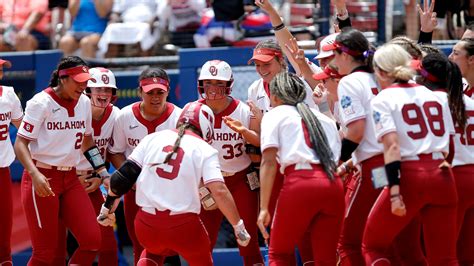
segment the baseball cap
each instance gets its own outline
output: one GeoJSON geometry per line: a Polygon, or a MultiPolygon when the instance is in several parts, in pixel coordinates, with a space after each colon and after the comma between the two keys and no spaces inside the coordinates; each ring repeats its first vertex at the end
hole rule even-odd
{"type": "Polygon", "coordinates": [[[253,56],[248,62],[249,65],[253,60],[258,60],[264,62],[268,62],[274,58],[276,56],[280,58],[282,57],[282,52],[279,50],[271,48],[257,48],[253,50],[253,56]]]}
{"type": "Polygon", "coordinates": [[[88,82],[87,86],[91,88],[93,87],[97,88],[98,87],[106,87],[113,88],[117,89],[116,84],[116,80],[114,74],[108,69],[100,67],[96,67],[98,68],[93,68],[89,69],[89,73],[92,77],[88,82]]]}
{"type": "Polygon", "coordinates": [[[90,74],[89,73],[89,69],[87,66],[81,65],[83,66],[78,66],[65,69],[59,70],[59,77],[68,76],[69,76],[77,82],[85,82],[91,79],[92,78],[90,74]]]}
{"type": "Polygon", "coordinates": [[[312,77],[316,80],[324,80],[330,78],[342,78],[343,76],[339,74],[336,70],[328,65],[320,72],[312,75],[312,77]]]}
{"type": "Polygon", "coordinates": [[[7,60],[0,59],[0,65],[4,67],[9,68],[11,67],[11,62],[7,60]]]}
{"type": "Polygon", "coordinates": [[[327,36],[321,41],[318,55],[314,58],[319,59],[326,58],[334,55],[333,49],[329,49],[333,43],[334,43],[336,38],[339,33],[335,33],[327,36]]]}
{"type": "Polygon", "coordinates": [[[146,93],[154,89],[160,89],[164,91],[168,91],[169,89],[169,81],[165,79],[158,77],[149,77],[151,78],[147,78],[140,80],[140,86],[145,93],[146,93]]]}

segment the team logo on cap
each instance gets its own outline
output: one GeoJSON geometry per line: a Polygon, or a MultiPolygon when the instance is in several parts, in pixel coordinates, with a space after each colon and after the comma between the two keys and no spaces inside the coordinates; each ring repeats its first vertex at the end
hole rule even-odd
{"type": "Polygon", "coordinates": [[[209,71],[210,72],[212,76],[216,76],[218,73],[218,71],[216,67],[214,66],[210,66],[209,71]]]}
{"type": "Polygon", "coordinates": [[[82,68],[83,72],[87,73],[88,71],[87,67],[83,66],[82,68]]]}
{"type": "Polygon", "coordinates": [[[157,83],[157,79],[155,78],[153,78],[153,82],[156,83],[157,83]]]}
{"type": "Polygon", "coordinates": [[[104,84],[109,84],[109,77],[105,74],[104,73],[101,77],[102,80],[104,84]]]}

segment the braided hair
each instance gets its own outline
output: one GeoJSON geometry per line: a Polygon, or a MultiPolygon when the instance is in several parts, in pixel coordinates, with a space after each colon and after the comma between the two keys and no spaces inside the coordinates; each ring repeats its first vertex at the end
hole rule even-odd
{"type": "Polygon", "coordinates": [[[467,118],[463,96],[462,74],[458,66],[453,62],[449,61],[447,57],[443,54],[439,54],[433,53],[434,54],[429,54],[424,57],[422,62],[423,68],[437,79],[436,81],[432,81],[425,78],[420,78],[417,80],[424,85],[431,89],[446,88],[448,92],[448,103],[454,120],[458,123],[461,128],[465,127],[467,120],[467,118]]]}
{"type": "Polygon", "coordinates": [[[295,106],[298,112],[301,116],[304,124],[308,130],[312,147],[319,159],[321,164],[329,178],[329,179],[334,180],[334,172],[336,168],[334,157],[327,138],[322,126],[318,119],[310,109],[304,102],[306,95],[305,87],[302,80],[295,74],[288,72],[281,72],[273,78],[270,84],[270,93],[281,100],[284,104],[288,105],[295,106]]]}
{"type": "Polygon", "coordinates": [[[186,130],[191,130],[197,134],[202,137],[202,133],[200,129],[199,131],[194,125],[184,122],[186,123],[180,123],[177,125],[178,133],[178,138],[177,138],[171,151],[167,154],[163,163],[163,164],[167,164],[170,160],[173,154],[177,151],[180,146],[180,144],[181,140],[184,135],[186,130]]]}
{"type": "Polygon", "coordinates": [[[61,59],[58,65],[56,70],[54,70],[51,76],[50,81],[48,86],[52,88],[53,87],[57,87],[59,84],[59,79],[60,79],[59,75],[59,71],[63,69],[66,69],[78,66],[88,66],[88,64],[81,58],[77,56],[66,56],[61,59]]]}

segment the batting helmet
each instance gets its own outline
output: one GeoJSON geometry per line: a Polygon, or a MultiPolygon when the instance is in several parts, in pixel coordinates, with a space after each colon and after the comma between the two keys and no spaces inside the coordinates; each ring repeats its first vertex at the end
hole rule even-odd
{"type": "Polygon", "coordinates": [[[212,111],[208,106],[198,102],[193,102],[186,104],[178,120],[178,126],[184,123],[190,124],[200,131],[202,137],[206,142],[211,143],[213,138],[214,130],[213,132],[214,124],[214,115],[212,111]]]}
{"type": "Polygon", "coordinates": [[[216,93],[216,95],[211,99],[219,99],[223,98],[227,95],[230,95],[233,84],[234,79],[233,78],[232,70],[230,66],[227,62],[219,60],[212,60],[208,61],[202,66],[198,80],[198,88],[199,92],[203,98],[210,99],[204,87],[204,80],[217,80],[226,81],[226,86],[216,93]]]}
{"type": "Polygon", "coordinates": [[[92,78],[88,81],[87,86],[86,93],[91,99],[92,104],[97,107],[106,108],[112,101],[112,103],[117,99],[116,92],[117,89],[116,84],[116,80],[114,75],[112,71],[105,68],[100,67],[89,69],[89,73],[92,78]],[[112,95],[108,94],[98,89],[92,89],[94,88],[112,88],[112,95]]]}

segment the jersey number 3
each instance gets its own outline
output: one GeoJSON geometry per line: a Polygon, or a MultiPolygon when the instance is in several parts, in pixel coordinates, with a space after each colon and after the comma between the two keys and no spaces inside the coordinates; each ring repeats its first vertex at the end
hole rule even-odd
{"type": "Polygon", "coordinates": [[[414,103],[409,104],[405,104],[402,109],[402,113],[403,119],[408,125],[417,125],[420,129],[418,132],[408,131],[407,134],[410,138],[415,139],[420,139],[426,137],[428,133],[428,125],[434,136],[440,137],[445,134],[445,129],[443,117],[442,106],[437,102],[432,101],[428,101],[423,104],[422,109],[414,103]],[[426,117],[428,123],[427,127],[424,117],[426,117]]]}
{"type": "MultiPolygon", "coordinates": [[[[167,171],[166,171],[158,166],[156,170],[157,175],[161,178],[172,180],[176,178],[179,172],[180,168],[184,155],[184,150],[181,148],[179,146],[175,153],[168,162],[167,165],[171,166],[172,168],[171,172],[167,171]]],[[[166,153],[172,152],[173,148],[173,146],[169,145],[164,147],[163,148],[163,152],[166,153]]]]}

